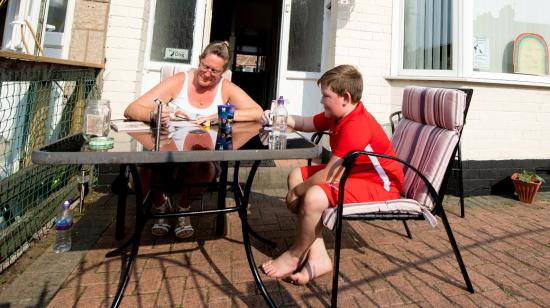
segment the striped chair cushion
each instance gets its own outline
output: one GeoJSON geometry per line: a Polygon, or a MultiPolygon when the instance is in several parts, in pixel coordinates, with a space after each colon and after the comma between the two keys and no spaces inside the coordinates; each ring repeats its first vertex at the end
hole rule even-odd
{"type": "Polygon", "coordinates": [[[416,122],[436,126],[450,130],[458,130],[463,126],[464,120],[464,110],[466,103],[466,94],[462,91],[454,89],[433,88],[419,87],[407,87],[404,91],[403,96],[402,111],[403,117],[416,122]]]}
{"type": "MultiPolygon", "coordinates": [[[[392,138],[392,143],[396,152],[397,156],[414,166],[429,180],[437,191],[439,190],[454,149],[459,139],[459,132],[448,130],[433,126],[420,124],[404,118],[400,123],[395,133],[392,138]]],[[[430,209],[435,205],[429,196],[428,192],[423,180],[412,170],[404,166],[404,186],[403,197],[413,199],[425,205],[430,209]]]]}
{"type": "MultiPolygon", "coordinates": [[[[363,203],[346,204],[343,209],[343,215],[364,214],[408,214],[417,215],[421,213],[422,206],[415,199],[398,199],[394,200],[382,201],[363,203]]],[[[328,208],[323,213],[322,217],[324,225],[331,230],[333,229],[336,221],[337,212],[337,208],[328,208]]]]}

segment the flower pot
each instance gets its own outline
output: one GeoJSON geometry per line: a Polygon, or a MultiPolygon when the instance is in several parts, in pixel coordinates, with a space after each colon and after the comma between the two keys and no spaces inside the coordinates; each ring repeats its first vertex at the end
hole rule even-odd
{"type": "Polygon", "coordinates": [[[511,177],[517,194],[520,201],[531,204],[535,202],[536,195],[541,185],[541,182],[533,182],[529,183],[518,180],[518,174],[514,173],[511,177]]]}

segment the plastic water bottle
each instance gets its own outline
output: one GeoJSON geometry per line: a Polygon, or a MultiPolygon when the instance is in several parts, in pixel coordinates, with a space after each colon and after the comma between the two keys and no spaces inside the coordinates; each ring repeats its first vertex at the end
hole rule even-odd
{"type": "Polygon", "coordinates": [[[67,199],[62,205],[55,219],[56,240],[54,246],[54,251],[57,253],[69,251],[71,248],[72,241],[71,240],[71,232],[73,221],[73,215],[70,208],[71,202],[67,199]]]}
{"type": "Polygon", "coordinates": [[[282,95],[277,100],[277,106],[274,113],[273,118],[273,148],[277,149],[286,148],[286,134],[288,114],[286,109],[284,105],[285,101],[282,95]]]}

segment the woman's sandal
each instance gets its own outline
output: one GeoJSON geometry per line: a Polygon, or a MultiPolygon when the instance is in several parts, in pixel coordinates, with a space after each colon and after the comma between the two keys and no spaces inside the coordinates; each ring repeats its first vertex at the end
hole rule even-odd
{"type": "MultiPolygon", "coordinates": [[[[191,224],[187,224],[185,221],[186,217],[181,216],[183,217],[178,217],[177,220],[174,231],[174,234],[177,238],[182,239],[186,239],[192,237],[194,234],[194,229],[191,224]]],[[[181,209],[180,207],[179,211],[183,211],[182,207],[181,209]]]]}
{"type": "MultiPolygon", "coordinates": [[[[156,220],[151,229],[151,233],[155,236],[160,237],[165,236],[169,233],[171,226],[166,218],[160,218],[156,220]]],[[[157,207],[153,207],[153,212],[158,214],[162,214],[169,213],[170,211],[169,201],[167,199],[161,206],[157,207]]]]}

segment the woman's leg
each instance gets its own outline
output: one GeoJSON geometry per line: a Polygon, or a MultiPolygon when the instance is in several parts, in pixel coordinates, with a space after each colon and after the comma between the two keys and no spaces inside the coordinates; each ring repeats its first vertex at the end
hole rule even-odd
{"type": "MultiPolygon", "coordinates": [[[[184,185],[200,183],[210,183],[214,181],[216,177],[216,166],[212,163],[189,163],[182,166],[177,178],[183,181],[184,185]]],[[[190,206],[193,200],[204,193],[208,189],[205,187],[194,187],[184,186],[180,203],[177,211],[186,211],[190,209],[190,206]]],[[[191,220],[189,216],[184,217],[178,217],[175,232],[176,237],[183,239],[191,237],[194,233],[194,230],[191,225],[191,220]]]]}
{"type": "MultiPolygon", "coordinates": [[[[153,191],[154,195],[152,196],[153,200],[151,212],[155,213],[167,213],[171,210],[169,209],[165,194],[159,189],[156,189],[153,191]]],[[[153,179],[154,174],[150,168],[146,167],[139,167],[139,174],[143,193],[148,193],[150,190],[152,181],[158,181],[158,179],[153,179]]],[[[153,225],[151,229],[151,233],[156,236],[165,236],[170,230],[170,225],[168,219],[161,218],[155,220],[153,225]]],[[[131,187],[133,188],[135,184],[132,178],[131,183],[131,187]]]]}
{"type": "Polygon", "coordinates": [[[322,188],[318,186],[312,186],[306,193],[298,210],[298,223],[295,240],[292,246],[285,252],[277,258],[262,264],[262,268],[269,277],[280,278],[292,273],[297,269],[301,261],[305,258],[309,248],[316,239],[318,233],[317,229],[322,227],[321,217],[323,212],[329,205],[329,201],[322,188]]]}

